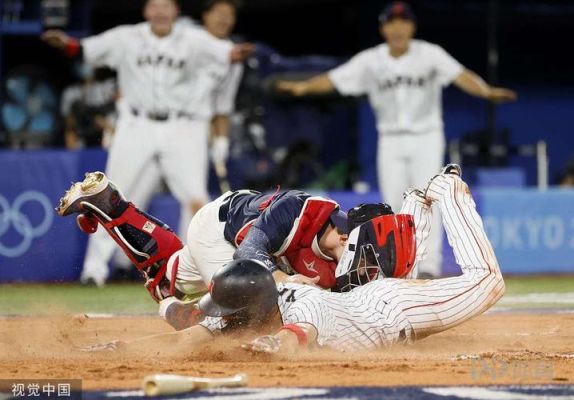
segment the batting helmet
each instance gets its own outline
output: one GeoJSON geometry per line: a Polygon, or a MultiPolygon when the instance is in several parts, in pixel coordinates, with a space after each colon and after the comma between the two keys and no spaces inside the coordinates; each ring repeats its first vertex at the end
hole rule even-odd
{"type": "Polygon", "coordinates": [[[213,276],[209,288],[209,293],[203,296],[199,302],[199,308],[204,314],[214,317],[234,316],[242,320],[242,323],[255,323],[264,322],[277,305],[278,291],[272,274],[261,262],[249,259],[239,259],[230,262],[218,270],[213,276]]]}
{"type": "Polygon", "coordinates": [[[348,291],[357,286],[363,285],[378,278],[381,273],[384,277],[403,278],[413,269],[416,252],[415,230],[413,216],[404,214],[396,215],[383,215],[372,219],[355,228],[350,234],[342,256],[336,268],[335,274],[337,282],[337,288],[341,291],[348,291]]]}

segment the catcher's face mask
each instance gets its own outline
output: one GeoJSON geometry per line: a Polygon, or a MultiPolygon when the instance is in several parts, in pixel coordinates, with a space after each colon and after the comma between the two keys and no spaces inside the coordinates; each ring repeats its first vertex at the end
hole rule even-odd
{"type": "Polygon", "coordinates": [[[411,271],[414,264],[416,252],[415,230],[413,216],[405,214],[383,215],[370,220],[355,228],[350,234],[342,256],[337,266],[335,274],[337,282],[337,286],[340,291],[347,291],[381,277],[403,278],[411,271]]]}

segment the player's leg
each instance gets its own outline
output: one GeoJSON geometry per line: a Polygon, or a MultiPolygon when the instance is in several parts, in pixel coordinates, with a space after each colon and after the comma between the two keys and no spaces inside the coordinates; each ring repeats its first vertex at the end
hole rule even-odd
{"type": "MultiPolygon", "coordinates": [[[[115,137],[110,149],[106,168],[107,174],[122,190],[125,195],[131,198],[131,194],[138,186],[143,187],[150,183],[140,172],[153,161],[153,144],[149,135],[149,128],[141,118],[135,118],[129,115],[124,115],[118,122],[115,137]]],[[[113,240],[102,230],[90,236],[82,272],[81,280],[85,282],[91,279],[98,285],[103,284],[109,275],[108,264],[116,248],[113,240]]]]}
{"type": "Polygon", "coordinates": [[[208,148],[209,122],[201,120],[188,120],[183,118],[169,122],[169,126],[164,130],[165,140],[162,144],[160,163],[169,188],[181,205],[180,224],[179,228],[181,233],[185,232],[192,217],[199,209],[209,201],[209,196],[207,191],[208,177],[208,148]]]}
{"type": "Polygon", "coordinates": [[[221,221],[219,215],[220,208],[231,192],[227,192],[215,200],[209,203],[197,212],[189,226],[187,237],[187,245],[189,248],[189,253],[193,260],[205,284],[209,283],[213,274],[224,265],[232,260],[236,249],[233,245],[226,240],[224,235],[225,221],[221,221]]]}
{"type": "Polygon", "coordinates": [[[180,240],[169,227],[153,217],[137,209],[133,204],[126,201],[114,184],[110,182],[102,172],[88,173],[83,182],[75,183],[60,201],[57,211],[62,216],[78,214],[77,219],[78,224],[85,233],[95,233],[99,224],[118,245],[148,280],[145,285],[156,300],[174,293],[173,287],[160,285],[165,283],[165,275],[169,258],[183,246],[180,240]]]}
{"type": "MultiPolygon", "coordinates": [[[[416,136],[417,143],[413,148],[414,153],[410,158],[410,164],[414,187],[421,188],[425,188],[428,180],[429,172],[441,170],[444,160],[445,146],[444,133],[439,130],[416,136]]],[[[427,254],[424,262],[419,264],[419,272],[430,274],[431,276],[438,277],[442,275],[442,247],[444,234],[439,210],[438,206],[434,205],[432,216],[432,230],[428,238],[427,245],[427,254]]]]}
{"type": "Polygon", "coordinates": [[[410,280],[388,280],[389,301],[402,309],[404,314],[412,327],[415,338],[421,338],[453,327],[485,311],[498,301],[504,292],[504,282],[493,250],[484,230],[482,220],[476,210],[474,202],[467,186],[458,175],[448,174],[440,174],[432,180],[426,193],[426,197],[439,205],[449,242],[453,248],[457,262],[461,268],[463,274],[456,277],[422,281],[410,280]]]}
{"type": "MultiPolygon", "coordinates": [[[[145,184],[135,186],[131,194],[129,194],[129,200],[141,210],[148,210],[150,202],[154,194],[158,192],[161,184],[161,172],[156,162],[152,162],[145,166],[140,175],[145,178],[145,184]]],[[[132,263],[123,252],[114,251],[114,255],[112,262],[116,270],[120,269],[127,270],[132,269],[132,263]]]]}
{"type": "Polygon", "coordinates": [[[378,142],[377,163],[377,172],[379,187],[383,197],[383,201],[391,206],[395,212],[401,207],[402,199],[402,194],[411,184],[405,178],[407,170],[406,159],[404,153],[404,139],[398,134],[382,135],[378,142]]]}
{"type": "Polygon", "coordinates": [[[416,255],[415,264],[413,268],[406,278],[411,279],[416,278],[418,274],[419,263],[426,258],[427,252],[427,241],[431,228],[432,211],[431,202],[426,199],[423,192],[417,189],[410,188],[403,195],[404,199],[401,209],[398,213],[412,215],[415,223],[416,255]]]}

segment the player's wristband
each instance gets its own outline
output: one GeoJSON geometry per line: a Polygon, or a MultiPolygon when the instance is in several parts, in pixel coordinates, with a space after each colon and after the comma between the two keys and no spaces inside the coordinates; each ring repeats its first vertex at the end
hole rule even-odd
{"type": "Polygon", "coordinates": [[[308,346],[308,342],[307,335],[303,329],[295,324],[286,324],[288,325],[284,325],[279,329],[282,330],[288,330],[294,333],[297,337],[299,346],[304,347],[308,346]]]}
{"type": "Polygon", "coordinates": [[[68,41],[65,48],[65,52],[68,57],[73,58],[77,56],[80,52],[81,48],[81,45],[79,41],[75,39],[72,38],[68,40],[68,41]]]}

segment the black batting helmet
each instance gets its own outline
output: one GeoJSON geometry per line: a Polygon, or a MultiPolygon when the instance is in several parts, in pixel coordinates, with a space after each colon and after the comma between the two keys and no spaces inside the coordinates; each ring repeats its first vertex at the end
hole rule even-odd
{"type": "Polygon", "coordinates": [[[218,270],[213,276],[209,288],[209,293],[203,296],[199,302],[199,309],[208,316],[217,317],[233,316],[241,319],[243,323],[256,324],[266,320],[277,305],[278,291],[272,274],[261,262],[249,259],[239,259],[230,262],[218,270]]]}

